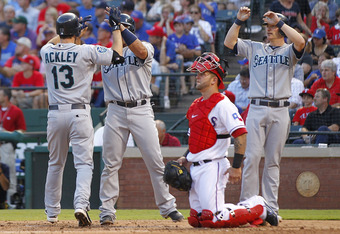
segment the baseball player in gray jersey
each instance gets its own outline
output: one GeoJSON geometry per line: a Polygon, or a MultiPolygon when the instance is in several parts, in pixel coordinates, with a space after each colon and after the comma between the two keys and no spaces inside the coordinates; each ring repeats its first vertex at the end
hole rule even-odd
{"type": "Polygon", "coordinates": [[[121,166],[129,135],[130,132],[139,148],[150,175],[155,197],[156,204],[160,210],[160,214],[165,218],[170,217],[174,222],[183,220],[183,216],[176,208],[175,199],[169,192],[169,186],[163,182],[164,165],[159,143],[157,130],[154,119],[154,115],[150,101],[152,94],[150,87],[152,58],[154,53],[153,46],[147,42],[141,42],[134,34],[135,25],[133,19],[128,14],[121,14],[121,20],[120,29],[124,44],[123,53],[125,60],[124,64],[118,65],[102,66],[102,72],[105,101],[109,103],[103,137],[103,159],[105,166],[102,173],[100,188],[101,209],[100,219],[101,225],[108,225],[113,224],[116,218],[114,205],[117,201],[119,194],[119,190],[118,171],[121,166]]]}
{"type": "Polygon", "coordinates": [[[79,222],[79,226],[87,226],[91,225],[91,220],[87,213],[90,209],[89,201],[91,188],[93,164],[93,130],[90,110],[91,84],[96,64],[103,65],[115,64],[124,62],[122,55],[122,42],[119,30],[113,31],[113,39],[115,42],[111,49],[99,46],[89,45],[79,45],[81,35],[83,34],[85,26],[81,24],[76,16],[72,13],[65,13],[58,18],[56,24],[56,30],[58,35],[49,41],[41,50],[41,57],[45,65],[49,105],[47,135],[49,153],[49,159],[45,190],[45,205],[48,222],[54,223],[58,221],[58,215],[61,209],[60,204],[62,189],[62,183],[63,171],[68,154],[69,144],[72,143],[72,151],[74,158],[74,165],[77,172],[76,185],[76,190],[74,196],[75,217],[79,222]]]}
{"type": "Polygon", "coordinates": [[[251,101],[249,112],[247,119],[246,126],[248,132],[242,181],[241,202],[255,195],[259,195],[259,165],[263,149],[265,154],[265,160],[262,178],[262,195],[277,213],[279,209],[278,202],[278,194],[280,171],[280,161],[283,148],[289,132],[290,121],[288,109],[289,104],[288,99],[291,95],[291,81],[294,71],[294,67],[298,60],[303,55],[305,44],[303,37],[283,21],[287,21],[286,17],[280,14],[269,11],[264,14],[263,18],[269,43],[265,44],[260,42],[255,42],[238,38],[240,28],[242,23],[250,17],[250,9],[247,7],[241,7],[237,14],[237,18],[228,32],[224,42],[225,46],[234,50],[236,55],[247,57],[249,61],[250,79],[249,97],[251,101]],[[292,43],[287,45],[283,39],[285,34],[292,43]]]}

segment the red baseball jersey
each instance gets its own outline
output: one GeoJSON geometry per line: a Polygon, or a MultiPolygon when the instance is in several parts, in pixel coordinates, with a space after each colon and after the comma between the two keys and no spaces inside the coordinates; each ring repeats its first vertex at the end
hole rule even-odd
{"type": "Polygon", "coordinates": [[[297,110],[294,116],[292,121],[293,123],[295,122],[299,122],[299,125],[304,125],[304,123],[309,113],[313,112],[313,111],[317,110],[317,107],[313,106],[309,107],[303,107],[297,110]]]}
{"type": "Polygon", "coordinates": [[[334,26],[330,29],[329,34],[330,37],[328,38],[330,41],[332,45],[340,45],[340,25],[338,24],[334,26]]]}

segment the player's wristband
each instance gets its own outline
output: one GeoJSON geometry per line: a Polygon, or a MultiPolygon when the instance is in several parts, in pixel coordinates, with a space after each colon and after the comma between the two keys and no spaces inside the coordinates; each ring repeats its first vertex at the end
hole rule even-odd
{"type": "Polygon", "coordinates": [[[280,29],[281,29],[284,24],[285,23],[281,20],[275,25],[280,29]]]}
{"type": "Polygon", "coordinates": [[[246,21],[242,21],[237,18],[236,19],[234,22],[236,25],[240,26],[246,21]]]}
{"type": "Polygon", "coordinates": [[[234,157],[232,167],[235,168],[240,168],[243,160],[244,155],[243,154],[235,153],[234,152],[234,157]]]}
{"type": "Polygon", "coordinates": [[[127,45],[127,46],[131,45],[134,41],[138,39],[136,36],[137,35],[135,35],[127,29],[124,29],[121,34],[122,34],[122,37],[127,45]]]}
{"type": "Polygon", "coordinates": [[[186,158],[189,152],[189,149],[187,149],[185,153],[182,155],[186,158]]]}
{"type": "Polygon", "coordinates": [[[112,31],[120,30],[120,25],[116,24],[117,25],[112,26],[111,25],[112,31]]]}

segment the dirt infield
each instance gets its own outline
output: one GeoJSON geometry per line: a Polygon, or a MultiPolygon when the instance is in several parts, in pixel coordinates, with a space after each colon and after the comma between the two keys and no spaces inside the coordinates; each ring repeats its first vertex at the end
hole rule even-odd
{"type": "Polygon", "coordinates": [[[71,221],[60,221],[55,224],[51,224],[46,221],[24,221],[20,222],[10,221],[0,221],[0,227],[1,233],[28,233],[32,234],[37,233],[98,233],[102,234],[111,233],[175,233],[179,234],[194,233],[219,233],[223,232],[234,233],[244,233],[248,234],[259,233],[266,233],[295,234],[328,233],[326,234],[340,233],[340,221],[325,221],[283,220],[278,227],[264,226],[257,227],[243,226],[239,228],[225,229],[221,229],[193,228],[185,221],[179,223],[175,223],[170,220],[141,220],[135,221],[119,220],[112,226],[100,226],[99,221],[94,221],[91,227],[78,228],[76,220],[71,221]]]}

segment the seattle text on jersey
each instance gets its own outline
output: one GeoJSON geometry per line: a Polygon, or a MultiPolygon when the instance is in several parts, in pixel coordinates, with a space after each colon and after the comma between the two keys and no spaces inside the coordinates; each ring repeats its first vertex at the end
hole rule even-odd
{"type": "Polygon", "coordinates": [[[120,64],[112,64],[109,66],[103,66],[103,69],[104,73],[107,73],[114,68],[117,68],[119,66],[126,66],[128,64],[130,65],[141,66],[140,62],[139,62],[137,57],[135,56],[126,56],[125,58],[125,62],[120,64]]]}
{"type": "Polygon", "coordinates": [[[284,65],[289,66],[289,58],[288,56],[278,55],[267,55],[263,56],[255,55],[254,57],[254,61],[253,66],[254,68],[261,65],[270,64],[280,64],[284,65]]]}

